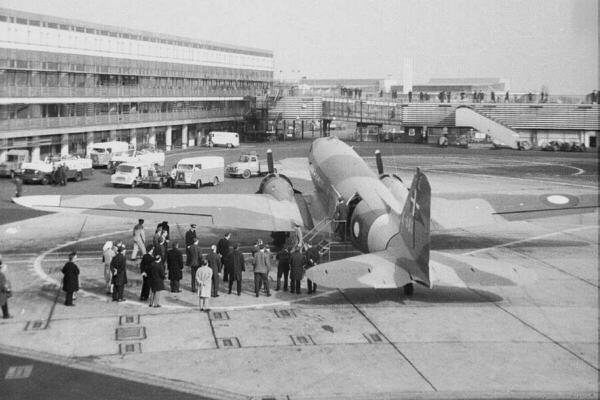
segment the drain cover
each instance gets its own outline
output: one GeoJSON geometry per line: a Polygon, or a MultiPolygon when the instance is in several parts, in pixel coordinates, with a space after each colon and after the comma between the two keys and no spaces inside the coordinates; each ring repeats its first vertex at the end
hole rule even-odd
{"type": "Polygon", "coordinates": [[[292,318],[296,317],[296,314],[294,310],[288,309],[281,309],[279,310],[274,310],[275,313],[278,318],[292,318]]]}
{"type": "Polygon", "coordinates": [[[298,346],[309,345],[315,345],[315,343],[310,335],[292,335],[290,336],[294,345],[300,345],[298,346]]]}
{"type": "Polygon", "coordinates": [[[238,338],[236,337],[231,337],[227,338],[218,338],[217,340],[219,349],[220,348],[239,348],[242,346],[241,345],[238,338]]]}
{"type": "Polygon", "coordinates": [[[140,353],[142,352],[141,347],[141,343],[137,342],[135,343],[120,343],[119,346],[119,353],[121,354],[140,353]]]}
{"type": "Polygon", "coordinates": [[[125,340],[142,339],[146,339],[146,334],[145,327],[133,326],[131,327],[122,327],[116,328],[116,340],[125,340]]]}

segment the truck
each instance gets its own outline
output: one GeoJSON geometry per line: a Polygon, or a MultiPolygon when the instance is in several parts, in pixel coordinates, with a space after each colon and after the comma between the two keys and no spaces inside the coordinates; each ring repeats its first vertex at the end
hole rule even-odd
{"type": "Polygon", "coordinates": [[[45,160],[26,163],[23,163],[21,167],[22,170],[21,177],[24,183],[39,183],[43,184],[54,183],[58,183],[54,177],[56,169],[61,165],[65,167],[67,180],[72,180],[79,181],[93,174],[92,164],[92,160],[88,158],[80,158],[76,156],[64,156],[47,158],[45,160]]]}
{"type": "Polygon", "coordinates": [[[176,166],[175,187],[186,186],[195,186],[199,189],[205,184],[211,183],[214,187],[224,180],[224,161],[223,157],[209,156],[211,157],[200,157],[186,158],[179,160],[176,166]]]}
{"type": "Polygon", "coordinates": [[[120,141],[112,141],[110,142],[106,142],[98,143],[88,146],[87,153],[91,158],[93,167],[108,167],[112,157],[119,155],[127,155],[129,152],[131,147],[129,143],[120,141]]]}
{"type": "Polygon", "coordinates": [[[113,154],[109,162],[108,167],[113,174],[115,172],[118,165],[124,163],[139,162],[147,164],[156,164],[161,167],[163,167],[165,162],[165,153],[161,151],[157,151],[153,149],[143,149],[139,150],[131,149],[125,154],[113,154]]]}
{"type": "MultiPolygon", "coordinates": [[[[253,176],[262,176],[268,174],[268,164],[266,160],[260,160],[258,155],[255,153],[247,153],[241,155],[238,161],[230,164],[227,166],[226,171],[227,175],[233,177],[240,177],[247,179],[253,176]]],[[[281,164],[275,161],[274,166],[274,173],[281,172],[283,168],[281,164]]]]}
{"type": "Polygon", "coordinates": [[[19,149],[12,149],[7,152],[6,162],[0,163],[0,176],[14,178],[15,174],[19,174],[21,172],[22,164],[30,161],[29,154],[29,150],[19,149]]]}

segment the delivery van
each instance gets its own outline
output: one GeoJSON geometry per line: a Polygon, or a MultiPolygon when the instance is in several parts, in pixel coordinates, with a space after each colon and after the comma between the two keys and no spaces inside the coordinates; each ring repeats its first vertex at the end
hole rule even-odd
{"type": "Polygon", "coordinates": [[[239,147],[239,137],[238,133],[232,132],[217,131],[209,132],[208,143],[208,147],[216,146],[220,146],[230,148],[235,147],[239,147]]]}
{"type": "Polygon", "coordinates": [[[215,186],[224,180],[224,157],[219,157],[211,156],[209,157],[200,157],[186,158],[179,160],[176,166],[176,171],[175,186],[195,186],[199,189],[202,185],[209,184],[215,186]]]}
{"type": "Polygon", "coordinates": [[[111,142],[106,142],[96,143],[88,146],[88,154],[92,160],[93,167],[108,167],[113,155],[118,156],[127,156],[130,148],[130,143],[119,141],[113,141],[111,142]]]}

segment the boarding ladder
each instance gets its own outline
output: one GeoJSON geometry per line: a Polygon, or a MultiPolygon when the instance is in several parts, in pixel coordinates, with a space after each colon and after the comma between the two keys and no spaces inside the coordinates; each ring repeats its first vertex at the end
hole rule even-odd
{"type": "Polygon", "coordinates": [[[348,252],[349,248],[352,252],[356,252],[356,251],[349,240],[347,240],[346,227],[346,220],[337,220],[330,218],[325,218],[316,225],[304,235],[303,241],[312,245],[317,246],[322,260],[332,261],[331,260],[332,251],[334,253],[339,251],[348,252]],[[341,238],[332,229],[328,229],[327,236],[322,238],[315,245],[313,242],[324,230],[330,227],[332,223],[337,224],[343,224],[344,228],[343,230],[344,234],[341,238]]]}

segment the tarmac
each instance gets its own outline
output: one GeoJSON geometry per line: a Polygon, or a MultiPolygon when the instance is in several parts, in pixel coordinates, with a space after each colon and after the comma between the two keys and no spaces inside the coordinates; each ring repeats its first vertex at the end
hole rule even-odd
{"type": "MultiPolygon", "coordinates": [[[[162,309],[150,308],[146,302],[139,302],[140,276],[132,264],[124,303],[114,303],[105,292],[100,248],[106,239],[128,238],[136,217],[112,219],[79,215],[50,214],[0,225],[0,248],[15,295],[8,301],[13,318],[0,321],[0,393],[8,393],[7,399],[62,397],[67,398],[160,398],[279,399],[598,398],[599,367],[598,352],[598,211],[589,214],[560,216],[438,233],[432,237],[432,249],[453,253],[495,259],[516,264],[535,273],[535,282],[525,286],[490,286],[483,283],[466,287],[415,287],[414,296],[406,297],[401,290],[343,290],[320,287],[316,295],[274,291],[275,272],[271,272],[271,297],[254,297],[252,272],[245,271],[242,295],[228,294],[223,282],[219,297],[211,300],[209,313],[199,311],[195,294],[190,291],[190,274],[184,270],[183,293],[163,292],[162,309]],[[60,271],[70,250],[78,249],[81,288],[73,307],[64,307],[60,271]]],[[[419,161],[429,175],[434,195],[453,191],[515,193],[596,193],[597,176],[583,182],[568,177],[577,173],[565,160],[533,169],[527,162],[491,160],[482,166],[479,159],[446,159],[446,166],[421,156],[419,161]],[[553,176],[539,176],[550,168],[562,171],[553,176]],[[510,173],[489,172],[491,167],[510,173]]],[[[409,177],[414,159],[386,157],[386,167],[409,177]]],[[[303,158],[282,160],[293,179],[304,179],[303,158]]],[[[200,229],[205,246],[220,235],[200,229]]],[[[187,227],[172,228],[176,235],[182,235],[187,227]]],[[[246,246],[255,232],[244,232],[246,246]]]]}

